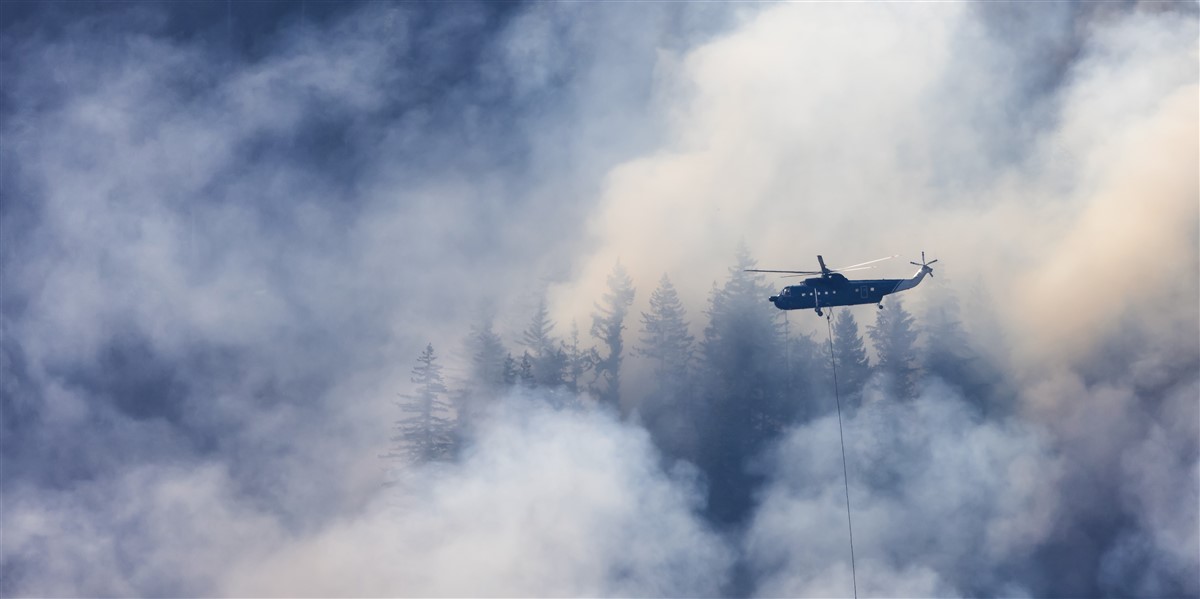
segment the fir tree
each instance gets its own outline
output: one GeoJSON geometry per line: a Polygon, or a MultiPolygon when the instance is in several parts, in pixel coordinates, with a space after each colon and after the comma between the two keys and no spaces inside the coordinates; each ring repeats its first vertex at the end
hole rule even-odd
{"type": "Polygon", "coordinates": [[[710,301],[709,321],[702,347],[702,383],[707,406],[699,462],[712,481],[709,510],[718,521],[739,522],[751,508],[754,489],[758,479],[747,471],[746,464],[791,421],[786,390],[785,348],[780,330],[778,314],[765,299],[772,294],[760,275],[744,271],[756,265],[743,244],[738,251],[736,265],[730,269],[730,278],[723,286],[714,288],[710,301]]]}
{"type": "Polygon", "coordinates": [[[650,360],[653,365],[653,387],[649,395],[639,399],[639,410],[644,421],[665,453],[672,456],[693,458],[698,416],[695,406],[686,404],[692,395],[691,375],[694,359],[694,337],[689,333],[685,309],[668,277],[665,273],[649,299],[650,311],[641,313],[641,336],[634,355],[650,360]]]}
{"type": "Polygon", "coordinates": [[[591,335],[601,342],[601,350],[595,351],[594,374],[596,392],[600,402],[615,407],[619,406],[620,367],[622,359],[624,321],[635,294],[632,282],[624,268],[618,262],[607,280],[608,290],[602,297],[602,302],[596,305],[596,312],[593,316],[591,335]]]}
{"type": "Polygon", "coordinates": [[[815,401],[814,398],[828,396],[832,391],[832,380],[828,367],[828,346],[807,334],[790,337],[787,341],[787,379],[785,396],[790,408],[790,418],[797,422],[807,420],[834,409],[831,404],[815,401]]]}
{"type": "Polygon", "coordinates": [[[578,393],[581,389],[582,382],[585,374],[594,367],[594,359],[591,353],[580,348],[579,331],[577,324],[573,321],[569,340],[562,345],[566,355],[566,369],[565,382],[568,389],[574,393],[578,393]]]}
{"type": "Polygon", "coordinates": [[[878,312],[876,323],[868,329],[878,360],[877,368],[882,373],[886,389],[899,399],[911,399],[914,395],[917,371],[915,363],[915,346],[917,334],[913,327],[913,318],[903,307],[899,299],[885,304],[883,309],[878,312]]]}
{"type": "Polygon", "coordinates": [[[499,335],[494,332],[492,323],[489,319],[481,325],[472,328],[471,334],[468,340],[468,347],[471,351],[470,358],[470,381],[473,388],[485,391],[495,391],[505,387],[505,367],[506,351],[499,335]]]}
{"type": "Polygon", "coordinates": [[[850,404],[855,403],[855,398],[860,393],[870,374],[869,359],[856,320],[849,309],[843,309],[838,312],[833,324],[833,349],[834,363],[837,373],[838,390],[844,396],[851,399],[850,404]]]}
{"type": "Polygon", "coordinates": [[[477,326],[473,326],[465,345],[470,357],[468,374],[462,389],[455,394],[458,422],[462,434],[470,427],[484,406],[486,402],[491,401],[507,387],[513,384],[509,373],[511,357],[507,353],[499,336],[494,332],[492,323],[489,319],[477,326]]]}
{"type": "Polygon", "coordinates": [[[688,376],[690,366],[694,358],[694,337],[689,333],[685,309],[668,277],[665,273],[660,280],[658,288],[653,292],[649,300],[650,313],[642,313],[642,325],[639,354],[653,361],[656,380],[660,388],[681,388],[688,376]]]}
{"type": "Polygon", "coordinates": [[[525,351],[516,366],[516,379],[519,384],[530,389],[538,384],[534,372],[534,359],[527,350],[525,351]]]}
{"type": "Polygon", "coordinates": [[[562,385],[566,366],[566,356],[552,335],[555,324],[549,317],[549,313],[544,297],[540,302],[528,328],[523,332],[522,343],[528,348],[521,367],[523,380],[527,372],[534,385],[548,387],[556,387],[562,385]]]}
{"type": "Polygon", "coordinates": [[[504,360],[504,378],[505,386],[510,387],[517,385],[520,381],[520,364],[513,358],[511,353],[506,353],[504,360]]]}
{"type": "Polygon", "coordinates": [[[453,453],[454,439],[454,423],[449,415],[449,404],[443,399],[446,389],[441,372],[442,368],[438,363],[432,344],[429,344],[417,359],[417,363],[413,369],[411,381],[417,385],[415,394],[405,395],[397,405],[405,416],[395,422],[396,433],[391,439],[393,446],[387,457],[407,460],[411,463],[424,463],[432,461],[450,459],[453,453]]]}

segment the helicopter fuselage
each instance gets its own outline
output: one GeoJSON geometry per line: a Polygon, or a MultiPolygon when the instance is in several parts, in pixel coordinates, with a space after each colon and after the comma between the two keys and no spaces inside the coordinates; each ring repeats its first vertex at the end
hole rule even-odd
{"type": "Polygon", "coordinates": [[[807,278],[801,284],[784,287],[778,295],[772,296],[768,299],[780,310],[813,309],[820,313],[821,309],[827,307],[880,303],[885,296],[916,286],[930,269],[924,267],[912,279],[875,279],[851,280],[839,273],[832,273],[826,276],[807,278]]]}

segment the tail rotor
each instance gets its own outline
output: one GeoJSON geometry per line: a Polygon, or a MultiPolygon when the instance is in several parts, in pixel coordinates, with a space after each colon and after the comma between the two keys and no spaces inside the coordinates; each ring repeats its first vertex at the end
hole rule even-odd
{"type": "Polygon", "coordinates": [[[921,267],[923,271],[931,277],[933,276],[933,269],[929,266],[939,261],[936,259],[926,262],[925,253],[923,250],[921,253],[921,262],[919,263],[910,261],[910,265],[911,264],[921,267]]]}

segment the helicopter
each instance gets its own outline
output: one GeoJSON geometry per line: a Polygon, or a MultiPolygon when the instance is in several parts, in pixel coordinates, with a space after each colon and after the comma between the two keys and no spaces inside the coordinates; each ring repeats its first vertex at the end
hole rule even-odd
{"type": "Polygon", "coordinates": [[[746,272],[773,273],[789,276],[821,275],[807,278],[801,284],[784,287],[779,294],[770,297],[769,301],[781,310],[814,309],[818,316],[824,316],[822,308],[876,303],[881,310],[884,296],[916,287],[926,275],[933,276],[932,266],[937,260],[926,262],[923,250],[920,263],[909,262],[921,268],[911,279],[875,279],[851,280],[841,273],[876,268],[872,264],[897,257],[896,255],[835,269],[827,268],[822,255],[817,256],[821,271],[770,270],[746,269],[746,272]]]}

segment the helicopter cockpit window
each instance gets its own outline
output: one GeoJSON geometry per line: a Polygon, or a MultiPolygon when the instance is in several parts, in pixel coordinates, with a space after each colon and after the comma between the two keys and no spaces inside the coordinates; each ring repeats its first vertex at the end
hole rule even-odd
{"type": "Polygon", "coordinates": [[[782,291],[780,295],[783,297],[790,297],[791,295],[791,288],[787,287],[785,287],[782,291]]]}

